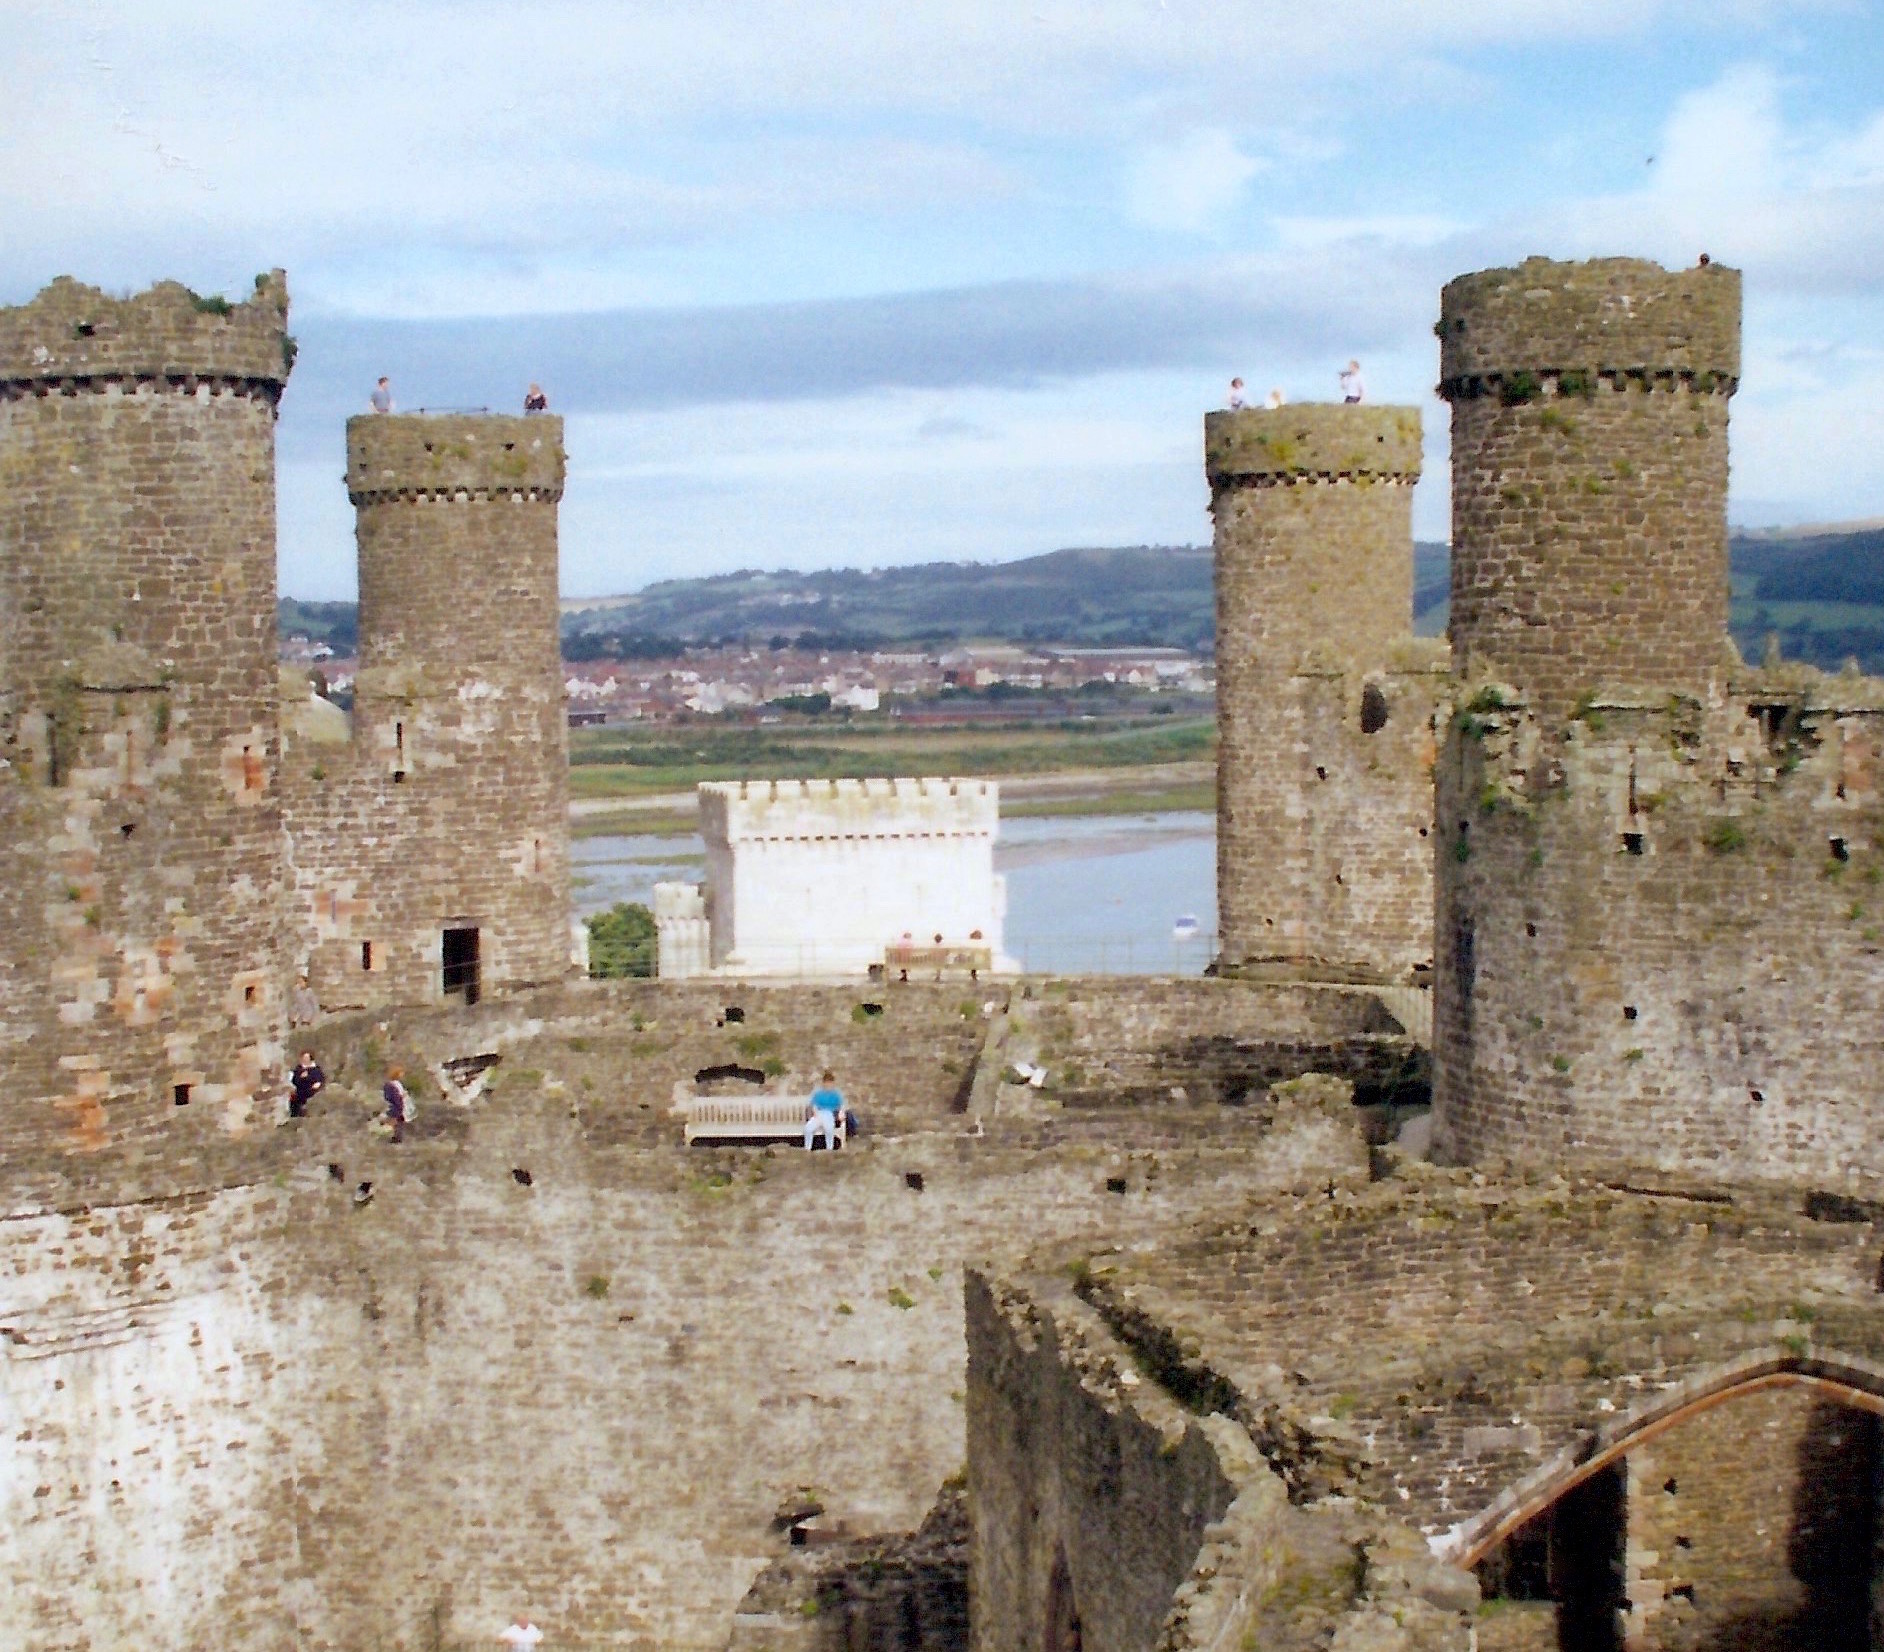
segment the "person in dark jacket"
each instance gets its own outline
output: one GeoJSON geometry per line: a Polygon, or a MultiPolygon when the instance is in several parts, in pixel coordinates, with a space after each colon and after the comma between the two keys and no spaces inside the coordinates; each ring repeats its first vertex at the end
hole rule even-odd
{"type": "Polygon", "coordinates": [[[289,1117],[301,1118],[307,1115],[308,1102],[325,1087],[325,1077],[311,1050],[303,1050],[290,1074],[289,1117]]]}

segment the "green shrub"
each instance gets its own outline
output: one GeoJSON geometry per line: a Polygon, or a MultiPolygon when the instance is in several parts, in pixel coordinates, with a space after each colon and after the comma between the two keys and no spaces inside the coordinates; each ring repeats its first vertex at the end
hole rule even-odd
{"type": "Polygon", "coordinates": [[[1703,835],[1703,843],[1712,852],[1722,854],[1738,852],[1747,846],[1748,840],[1746,832],[1736,821],[1729,819],[1719,819],[1710,823],[1703,835]]]}
{"type": "Polygon", "coordinates": [[[657,935],[653,914],[647,906],[637,903],[621,903],[586,920],[590,941],[590,975],[595,978],[651,978],[656,975],[657,935]]]}

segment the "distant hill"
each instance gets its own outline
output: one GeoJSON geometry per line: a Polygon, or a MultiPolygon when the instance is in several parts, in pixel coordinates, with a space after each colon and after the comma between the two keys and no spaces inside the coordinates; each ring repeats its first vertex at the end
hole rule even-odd
{"type": "MultiPolygon", "coordinates": [[[[804,641],[824,647],[944,646],[961,641],[1175,646],[1208,652],[1214,641],[1212,558],[1208,546],[1072,548],[1003,564],[941,563],[871,570],[743,571],[707,578],[663,581],[626,596],[563,601],[562,633],[566,658],[662,657],[689,643],[804,641]]],[[[1769,632],[1778,635],[1784,653],[1834,670],[1849,655],[1868,671],[1884,675],[1884,523],[1845,528],[1736,535],[1731,544],[1734,591],[1732,628],[1744,654],[1758,658],[1769,632]]],[[[1415,628],[1429,635],[1444,630],[1449,574],[1446,546],[1422,542],[1415,547],[1415,628]]],[[[282,601],[281,629],[327,640],[341,653],[354,645],[353,604],[282,601]]]]}
{"type": "Polygon", "coordinates": [[[304,636],[314,642],[325,642],[340,656],[351,655],[357,647],[357,604],[353,602],[306,602],[291,598],[281,598],[278,604],[278,632],[281,637],[304,636]]]}
{"type": "Polygon", "coordinates": [[[692,642],[794,638],[805,633],[835,645],[881,646],[894,643],[987,640],[1208,647],[1214,631],[1211,556],[1207,546],[1068,549],[1004,564],[939,563],[871,570],[841,569],[802,573],[747,570],[711,578],[663,581],[629,596],[563,604],[565,641],[604,636],[628,639],[677,638],[692,642]]]}
{"type": "Polygon", "coordinates": [[[1745,536],[1736,542],[1735,572],[1752,581],[1751,595],[1762,600],[1788,602],[1828,602],[1884,606],[1884,528],[1883,524],[1850,531],[1778,536],[1745,536]]]}

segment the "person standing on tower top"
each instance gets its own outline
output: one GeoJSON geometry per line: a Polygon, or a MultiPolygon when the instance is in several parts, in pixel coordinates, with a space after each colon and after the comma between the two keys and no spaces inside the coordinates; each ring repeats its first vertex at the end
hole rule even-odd
{"type": "Polygon", "coordinates": [[[389,414],[394,411],[394,401],[389,378],[383,375],[379,379],[369,398],[370,407],[374,413],[389,414]]]}
{"type": "Polygon", "coordinates": [[[526,415],[547,413],[548,408],[548,399],[538,383],[532,382],[524,399],[524,411],[526,415]]]}
{"type": "Polygon", "coordinates": [[[1234,377],[1230,382],[1227,403],[1229,410],[1242,410],[1246,405],[1244,382],[1240,377],[1234,377]]]}
{"type": "Polygon", "coordinates": [[[1339,381],[1344,403],[1349,404],[1358,404],[1365,400],[1365,386],[1358,360],[1351,359],[1339,376],[1339,381]]]}

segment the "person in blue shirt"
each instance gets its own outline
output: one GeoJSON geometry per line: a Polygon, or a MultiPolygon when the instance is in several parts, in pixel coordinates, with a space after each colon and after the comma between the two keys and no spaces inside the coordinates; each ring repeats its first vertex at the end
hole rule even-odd
{"type": "Polygon", "coordinates": [[[810,1098],[810,1114],[804,1126],[804,1146],[807,1151],[812,1150],[814,1134],[822,1131],[827,1148],[834,1149],[840,1146],[838,1123],[843,1107],[843,1099],[835,1084],[835,1074],[827,1069],[822,1073],[819,1087],[810,1098]]]}

